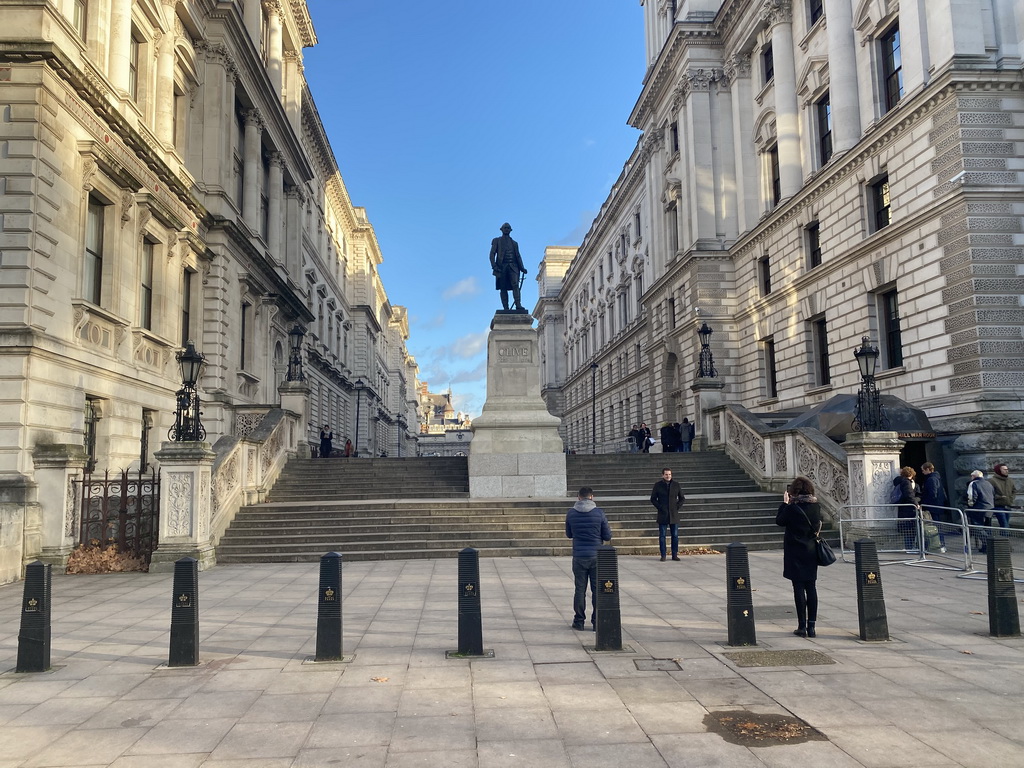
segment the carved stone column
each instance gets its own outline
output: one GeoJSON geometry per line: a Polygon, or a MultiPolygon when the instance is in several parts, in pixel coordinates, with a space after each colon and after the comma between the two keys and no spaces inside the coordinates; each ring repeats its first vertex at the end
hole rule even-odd
{"type": "Polygon", "coordinates": [[[850,483],[850,517],[862,519],[891,518],[896,516],[896,509],[888,505],[892,486],[892,479],[900,472],[899,455],[904,443],[895,432],[854,432],[847,434],[843,445],[848,455],[848,468],[850,483]]]}
{"type": "Polygon", "coordinates": [[[108,76],[115,89],[125,95],[129,89],[130,62],[131,44],[131,22],[132,0],[111,0],[110,9],[110,29],[108,63],[108,76]]]}
{"type": "Polygon", "coordinates": [[[782,197],[787,198],[797,193],[802,185],[802,174],[797,92],[796,85],[795,54],[792,27],[792,4],[790,0],[765,0],[761,13],[771,31],[774,66],[774,97],[776,113],[777,139],[782,197]]]}
{"type": "MultiPolygon", "coordinates": [[[[72,480],[81,473],[88,460],[83,447],[76,444],[37,445],[33,451],[34,477],[37,485],[36,498],[39,513],[41,518],[38,532],[26,537],[26,557],[39,559],[55,566],[57,570],[62,571],[73,548],[78,534],[79,512],[76,502],[72,480]]],[[[26,530],[36,529],[26,519],[26,530]]]]}
{"type": "Polygon", "coordinates": [[[829,95],[831,110],[835,153],[845,152],[856,144],[861,134],[861,122],[858,95],[858,78],[851,3],[847,0],[825,0],[827,20],[829,75],[829,95]]]}
{"type": "Polygon", "coordinates": [[[252,109],[245,113],[244,148],[244,182],[242,208],[244,222],[253,233],[260,233],[259,221],[261,197],[259,179],[261,160],[261,135],[263,127],[263,122],[258,110],[252,109]]]}
{"type": "Polygon", "coordinates": [[[160,528],[158,549],[153,553],[149,572],[173,572],[174,562],[183,557],[192,557],[199,561],[200,571],[216,565],[216,556],[211,537],[212,493],[212,468],[215,456],[207,442],[166,442],[155,455],[161,466],[160,528]]]}
{"type": "Polygon", "coordinates": [[[264,5],[268,19],[268,43],[269,49],[267,53],[267,71],[276,94],[280,97],[283,92],[283,30],[280,0],[265,0],[264,5]]]}
{"type": "Polygon", "coordinates": [[[157,43],[158,50],[156,92],[156,135],[166,148],[172,148],[174,144],[173,126],[174,108],[174,30],[173,26],[174,16],[173,6],[166,2],[164,6],[171,25],[168,31],[161,34],[157,43]]]}
{"type": "Polygon", "coordinates": [[[283,170],[285,162],[283,154],[279,152],[273,152],[270,156],[268,185],[268,228],[267,243],[271,256],[277,263],[282,264],[286,262],[282,236],[283,226],[282,207],[284,190],[283,185],[283,170]]]}

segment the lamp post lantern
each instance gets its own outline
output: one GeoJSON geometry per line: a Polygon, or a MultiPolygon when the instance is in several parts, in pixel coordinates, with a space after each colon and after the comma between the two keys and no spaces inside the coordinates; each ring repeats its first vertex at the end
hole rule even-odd
{"type": "Polygon", "coordinates": [[[875,374],[879,357],[879,349],[871,345],[869,337],[864,336],[860,347],[854,350],[854,356],[857,361],[861,378],[861,386],[858,393],[855,413],[852,427],[854,431],[869,432],[887,430],[888,420],[885,415],[881,403],[881,396],[875,384],[875,374]]]}
{"type": "Polygon", "coordinates": [[[598,368],[597,362],[593,362],[591,365],[592,379],[592,454],[596,454],[596,375],[598,368]]]}
{"type": "Polygon", "coordinates": [[[303,340],[306,332],[297,322],[289,332],[290,351],[286,379],[289,381],[301,382],[305,381],[302,365],[302,357],[301,353],[303,340]]]}
{"type": "Polygon", "coordinates": [[[713,330],[705,321],[697,331],[700,341],[701,348],[700,353],[698,378],[717,378],[717,372],[714,367],[713,354],[710,348],[710,340],[713,330]]]}
{"type": "Polygon", "coordinates": [[[196,384],[201,374],[205,360],[205,356],[196,351],[193,340],[188,340],[185,349],[178,352],[176,356],[180,369],[183,386],[176,392],[177,409],[175,413],[175,423],[167,433],[172,442],[200,442],[206,439],[206,432],[201,422],[200,400],[196,388],[196,384]]]}
{"type": "Polygon", "coordinates": [[[359,441],[360,419],[361,394],[364,384],[361,379],[357,379],[355,383],[355,387],[357,394],[357,405],[355,431],[355,440],[354,457],[359,457],[359,441]]]}

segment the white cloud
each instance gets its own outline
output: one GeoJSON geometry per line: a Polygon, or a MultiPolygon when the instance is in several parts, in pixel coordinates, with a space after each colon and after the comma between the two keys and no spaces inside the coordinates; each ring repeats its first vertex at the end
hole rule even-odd
{"type": "Polygon", "coordinates": [[[488,332],[466,334],[448,345],[438,348],[434,354],[436,360],[464,360],[473,358],[486,350],[488,332]]]}
{"type": "Polygon", "coordinates": [[[472,296],[480,293],[480,287],[475,276],[471,276],[459,281],[447,288],[442,295],[442,299],[449,300],[461,296],[472,296]]]}

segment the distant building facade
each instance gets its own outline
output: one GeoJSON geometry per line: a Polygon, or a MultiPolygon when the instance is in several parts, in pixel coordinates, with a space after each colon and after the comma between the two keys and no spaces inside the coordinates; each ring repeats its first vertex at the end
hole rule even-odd
{"type": "Polygon", "coordinates": [[[563,417],[569,443],[611,445],[635,424],[700,419],[698,394],[693,391],[700,347],[696,330],[705,321],[714,329],[711,345],[724,400],[764,414],[791,412],[858,390],[860,379],[853,352],[865,335],[880,349],[878,386],[925,411],[961,476],[1000,460],[1024,472],[1024,418],[1019,393],[1024,381],[1024,165],[1019,148],[1024,137],[1024,12],[1017,3],[873,0],[643,1],[648,69],[629,123],[643,133],[575,256],[548,252],[540,269],[541,297],[535,312],[541,324],[549,409],[563,417]]]}
{"type": "Polygon", "coordinates": [[[452,392],[450,387],[445,393],[430,393],[428,382],[419,382],[419,436],[418,447],[420,455],[466,455],[472,436],[472,421],[467,414],[455,411],[452,401],[452,392]]]}
{"type": "Polygon", "coordinates": [[[69,512],[41,506],[36,475],[41,467],[108,469],[154,466],[154,455],[174,421],[175,393],[182,384],[174,356],[189,339],[207,359],[198,387],[208,442],[248,435],[280,401],[279,388],[289,371],[289,330],[303,330],[302,362],[309,392],[299,443],[316,444],[322,424],[332,426],[336,447],[359,432],[360,452],[372,454],[402,446],[415,453],[417,368],[406,348],[409,331],[405,309],[390,303],[377,270],[383,257],[365,210],[352,204],[303,74],[302,51],[317,42],[305,1],[60,0],[5,4],[0,59],[0,125],[6,150],[0,158],[0,316],[2,384],[0,551],[5,572],[43,553],[57,563],[66,552],[45,552],[41,530],[69,512]]]}

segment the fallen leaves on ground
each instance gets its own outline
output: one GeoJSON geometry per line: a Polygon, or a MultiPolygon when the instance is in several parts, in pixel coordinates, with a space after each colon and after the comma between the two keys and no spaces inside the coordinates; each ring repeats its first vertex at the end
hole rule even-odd
{"type": "Polygon", "coordinates": [[[83,544],[73,550],[68,559],[66,567],[66,574],[94,574],[123,572],[148,571],[148,565],[144,559],[127,553],[120,553],[116,545],[112,543],[104,549],[100,547],[100,541],[93,539],[88,546],[83,544]]]}
{"type": "Polygon", "coordinates": [[[385,683],[389,681],[389,678],[385,676],[380,676],[378,677],[372,677],[369,679],[373,682],[381,683],[385,683]]]}
{"type": "Polygon", "coordinates": [[[805,736],[809,727],[796,723],[763,723],[752,721],[737,721],[733,718],[721,717],[721,722],[726,724],[738,734],[756,739],[773,739],[786,740],[805,736]]]}

